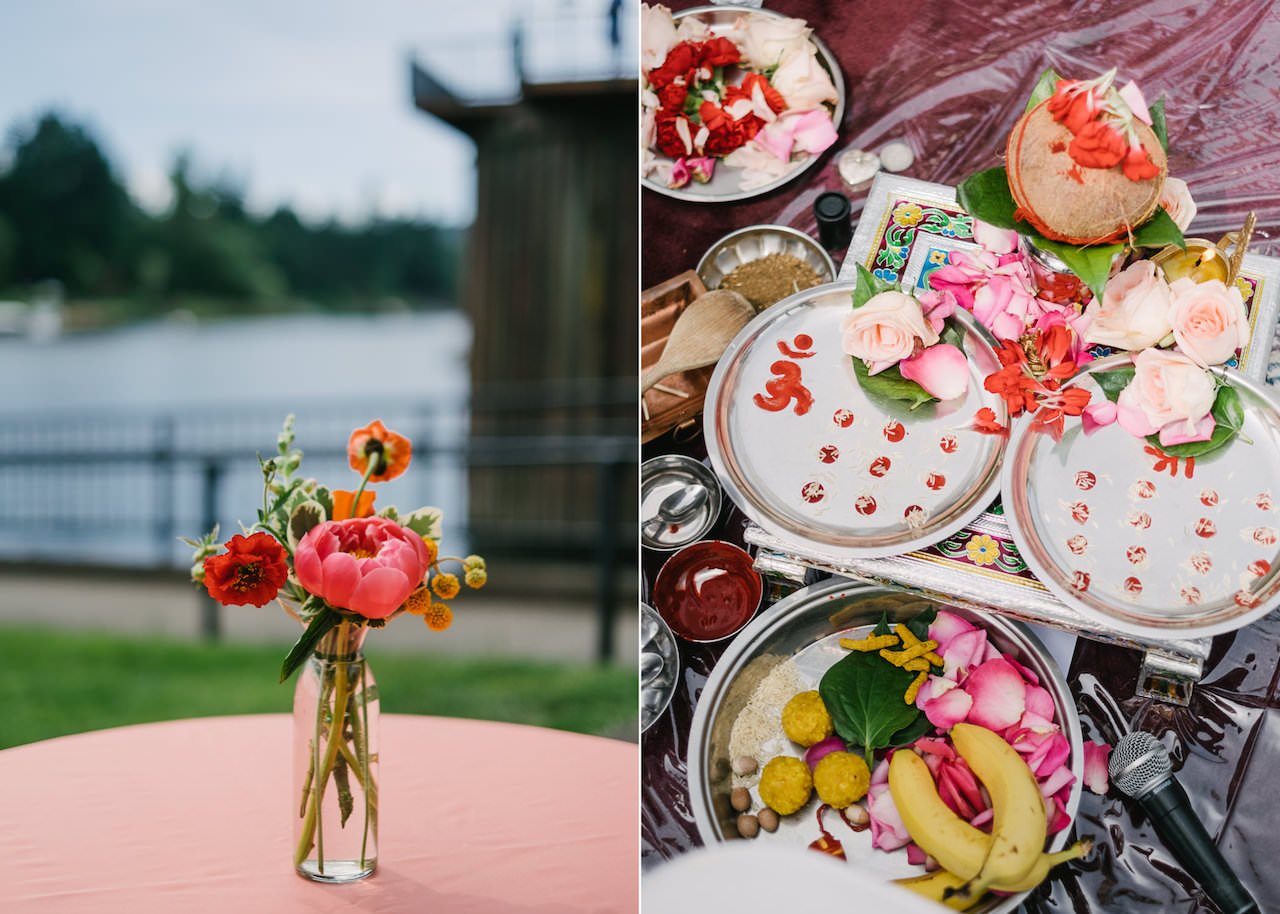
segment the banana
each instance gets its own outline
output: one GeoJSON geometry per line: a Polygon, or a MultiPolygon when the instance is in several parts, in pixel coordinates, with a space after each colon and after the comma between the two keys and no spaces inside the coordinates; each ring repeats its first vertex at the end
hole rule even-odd
{"type": "MultiPolygon", "coordinates": [[[[929,899],[956,910],[966,910],[982,899],[980,894],[965,894],[959,891],[966,884],[966,880],[944,869],[940,869],[934,872],[915,877],[895,880],[897,884],[929,899]]],[[[1092,847],[1091,839],[1084,839],[1061,851],[1049,854],[1041,853],[1029,873],[1019,883],[991,885],[991,889],[1004,892],[1016,893],[1031,890],[1043,882],[1052,868],[1060,863],[1087,855],[1092,847]]]]}
{"type": "Polygon", "coordinates": [[[950,732],[954,747],[987,790],[992,802],[993,818],[990,852],[980,870],[964,892],[970,896],[977,896],[995,885],[1017,885],[1029,876],[1042,854],[1047,828],[1045,806],[1033,773],[1015,750],[993,731],[971,724],[959,723],[950,732]]]}
{"type": "Polygon", "coordinates": [[[934,857],[943,869],[966,879],[972,879],[980,873],[992,847],[992,838],[962,819],[941,801],[929,768],[920,756],[906,748],[894,752],[889,768],[889,784],[894,803],[912,840],[923,850],[934,857]]]}

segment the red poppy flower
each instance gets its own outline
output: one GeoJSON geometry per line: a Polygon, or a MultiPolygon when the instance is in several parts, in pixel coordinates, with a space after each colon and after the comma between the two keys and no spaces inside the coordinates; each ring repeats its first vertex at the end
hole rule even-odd
{"type": "Polygon", "coordinates": [[[206,558],[204,562],[204,583],[210,595],[222,605],[239,605],[250,604],[260,607],[275,598],[288,577],[287,554],[279,542],[267,533],[259,532],[247,537],[237,535],[225,544],[226,553],[206,558]]]}
{"type": "Polygon", "coordinates": [[[1094,168],[1110,168],[1120,164],[1125,159],[1127,147],[1126,141],[1120,132],[1110,125],[1101,121],[1090,121],[1081,128],[1068,147],[1068,154],[1072,160],[1083,167],[1094,168]]]}
{"type": "Polygon", "coordinates": [[[411,442],[405,437],[387,429],[379,419],[369,425],[353,431],[348,443],[348,455],[350,468],[363,475],[373,460],[373,471],[369,478],[373,482],[384,482],[400,476],[408,467],[412,452],[411,442]]]}
{"type": "Polygon", "coordinates": [[[1123,171],[1126,177],[1133,181],[1139,181],[1156,177],[1160,172],[1159,167],[1152,161],[1148,152],[1140,145],[1128,148],[1123,161],[1123,171]]]}

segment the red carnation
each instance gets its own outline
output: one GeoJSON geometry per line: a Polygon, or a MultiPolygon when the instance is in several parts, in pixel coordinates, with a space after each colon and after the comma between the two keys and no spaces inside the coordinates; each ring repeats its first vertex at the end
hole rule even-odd
{"type": "Polygon", "coordinates": [[[289,576],[285,550],[275,538],[266,533],[259,532],[247,537],[235,535],[225,545],[226,553],[206,558],[204,562],[204,583],[210,595],[222,605],[239,605],[250,604],[260,607],[275,598],[289,576]]]}
{"type": "Polygon", "coordinates": [[[669,83],[657,92],[661,109],[675,114],[682,113],[688,93],[687,86],[675,83],[669,83]]]}
{"type": "Polygon", "coordinates": [[[751,100],[753,88],[758,85],[768,106],[776,113],[780,113],[787,108],[787,103],[783,97],[768,81],[763,75],[752,73],[746,76],[740,86],[727,86],[724,96],[724,102],[726,106],[740,99],[751,100]]]}
{"type": "Polygon", "coordinates": [[[1160,174],[1160,170],[1151,159],[1149,154],[1140,144],[1129,148],[1124,158],[1123,169],[1125,176],[1131,180],[1136,181],[1153,178],[1160,174]]]}
{"type": "Polygon", "coordinates": [[[1120,132],[1102,121],[1089,121],[1075,136],[1067,150],[1071,159],[1082,166],[1092,168],[1110,168],[1121,163],[1125,159],[1126,143],[1120,132]]]}
{"type": "Polygon", "coordinates": [[[671,83],[675,78],[689,75],[698,65],[699,48],[690,42],[680,42],[670,50],[663,64],[649,73],[649,82],[655,90],[659,90],[671,83]]]}
{"type": "Polygon", "coordinates": [[[736,45],[728,39],[723,37],[715,37],[701,45],[701,61],[703,65],[712,67],[729,65],[737,63],[740,59],[740,52],[736,45]]]}
{"type": "Polygon", "coordinates": [[[1079,81],[1060,80],[1056,83],[1054,95],[1049,99],[1048,108],[1054,119],[1063,124],[1074,134],[1078,134],[1090,122],[1094,119],[1099,110],[1099,105],[1093,89],[1083,89],[1079,81]]]}
{"type": "Polygon", "coordinates": [[[659,112],[655,120],[656,132],[656,145],[663,154],[674,159],[682,158],[690,154],[676,127],[676,123],[683,118],[683,115],[676,116],[666,112],[659,112]]]}

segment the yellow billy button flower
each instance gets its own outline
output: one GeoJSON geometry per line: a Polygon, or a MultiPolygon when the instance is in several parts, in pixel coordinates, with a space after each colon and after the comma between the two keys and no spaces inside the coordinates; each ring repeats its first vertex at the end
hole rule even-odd
{"type": "Polygon", "coordinates": [[[480,569],[482,570],[486,568],[486,563],[484,558],[478,555],[473,554],[467,556],[463,561],[463,566],[466,571],[470,571],[474,569],[480,569]]]}
{"type": "Polygon", "coordinates": [[[425,587],[421,587],[413,592],[406,600],[403,607],[407,613],[418,615],[425,615],[429,612],[431,605],[431,592],[425,587]]]}
{"type": "Polygon", "coordinates": [[[439,573],[432,579],[431,586],[436,595],[443,599],[451,599],[457,596],[460,590],[460,584],[456,575],[448,573],[439,573]]]}
{"type": "Polygon", "coordinates": [[[465,576],[465,582],[467,586],[473,589],[479,589],[483,587],[487,581],[487,571],[482,567],[467,569],[465,576]]]}
{"type": "Polygon", "coordinates": [[[443,631],[450,627],[452,620],[452,611],[447,604],[440,602],[432,602],[424,615],[424,623],[433,631],[443,631]]]}
{"type": "Polygon", "coordinates": [[[434,565],[438,557],[438,545],[435,540],[429,537],[423,537],[423,541],[426,548],[428,558],[427,561],[428,566],[434,565]]]}

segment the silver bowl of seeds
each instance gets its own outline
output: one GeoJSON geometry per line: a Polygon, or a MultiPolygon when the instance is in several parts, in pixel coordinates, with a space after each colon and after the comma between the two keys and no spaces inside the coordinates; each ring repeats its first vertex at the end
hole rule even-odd
{"type": "Polygon", "coordinates": [[[696,272],[708,290],[729,289],[743,295],[759,311],[799,291],[834,281],[837,269],[827,252],[808,234],[788,226],[763,224],[739,229],[723,237],[708,249],[697,265],[696,272]]]}

